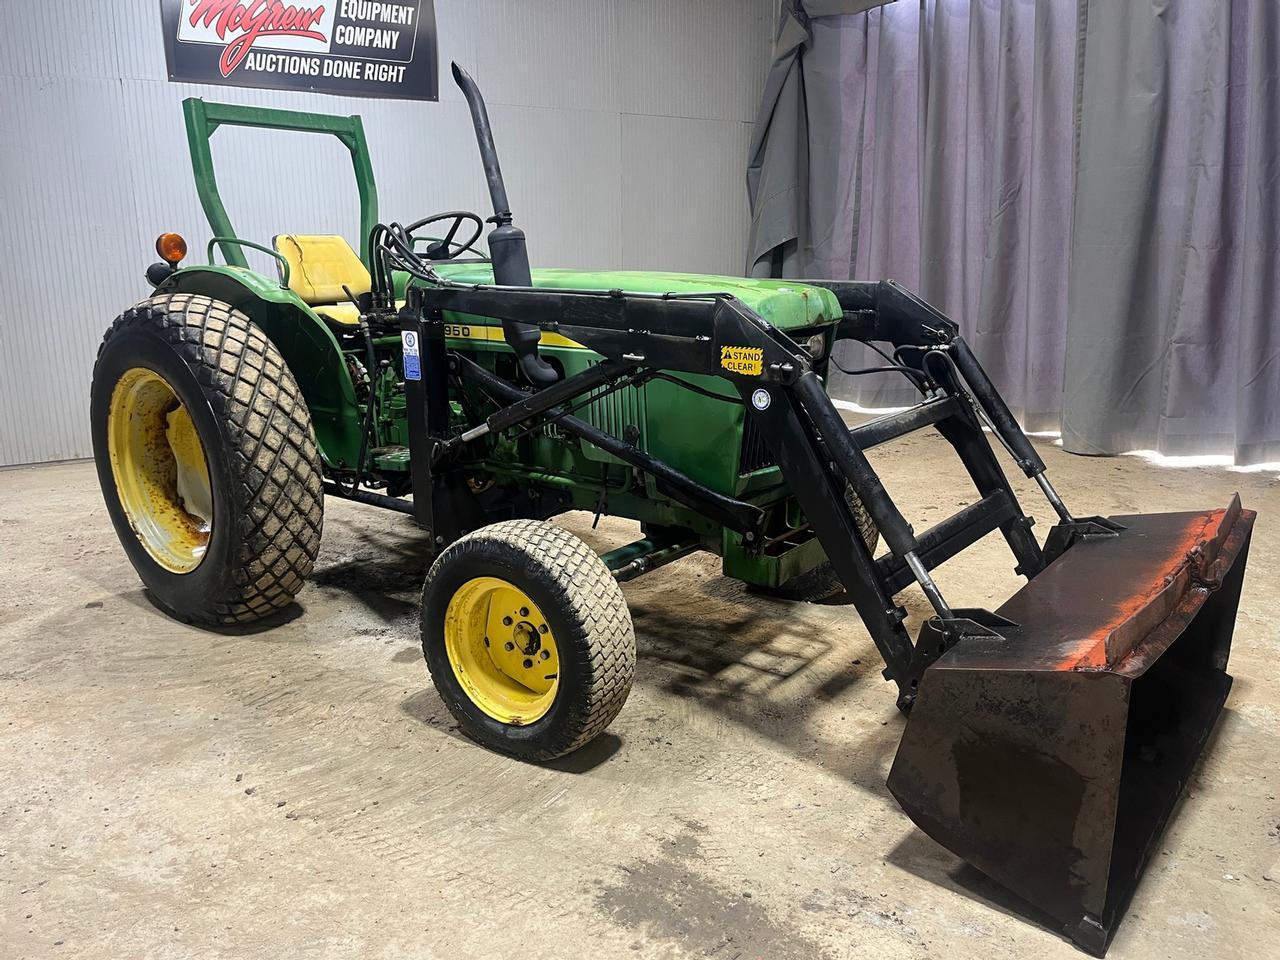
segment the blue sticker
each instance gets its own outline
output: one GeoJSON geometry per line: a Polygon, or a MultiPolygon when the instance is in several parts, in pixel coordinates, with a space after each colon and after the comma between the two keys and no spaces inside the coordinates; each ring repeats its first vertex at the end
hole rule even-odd
{"type": "Polygon", "coordinates": [[[414,331],[403,331],[402,335],[404,375],[406,380],[421,381],[421,368],[418,337],[414,331]]]}

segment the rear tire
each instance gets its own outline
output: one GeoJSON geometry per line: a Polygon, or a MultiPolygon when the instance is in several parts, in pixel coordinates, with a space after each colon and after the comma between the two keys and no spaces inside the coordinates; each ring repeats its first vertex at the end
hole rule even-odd
{"type": "Polygon", "coordinates": [[[552,524],[533,520],[512,520],[484,527],[451,544],[437,559],[428,574],[422,597],[421,623],[424,657],[436,688],[464,733],[484,746],[529,761],[546,761],[580,748],[601,733],[622,709],[632,685],[637,660],[633,625],[621,589],[603,561],[578,537],[552,524]]]}
{"type": "Polygon", "coordinates": [[[171,293],[144,300],[118,317],[104,336],[92,378],[90,419],[97,471],[109,515],[128,556],[155,600],[179,620],[210,625],[244,624],[272,614],[291,603],[311,571],[319,549],[323,519],[321,463],[308,408],[282,356],[261,329],[231,305],[203,296],[171,293]],[[195,474],[203,459],[205,498],[193,496],[173,423],[184,415],[188,438],[194,427],[195,474]],[[196,508],[194,502],[208,498],[207,507],[196,508]],[[169,543],[188,538],[174,551],[169,543]]]}

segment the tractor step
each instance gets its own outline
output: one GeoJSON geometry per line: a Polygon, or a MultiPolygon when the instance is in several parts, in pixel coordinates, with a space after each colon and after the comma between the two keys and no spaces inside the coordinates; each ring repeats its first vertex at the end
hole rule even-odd
{"type": "Polygon", "coordinates": [[[1013,625],[961,639],[926,671],[889,778],[889,789],[916,824],[934,839],[1061,923],[1066,936],[1094,955],[1103,954],[1222,707],[1231,684],[1226,665],[1255,514],[1235,501],[1225,510],[1116,517],[1120,535],[1080,540],[996,611],[1013,625]]]}
{"type": "Polygon", "coordinates": [[[406,472],[410,469],[411,456],[409,447],[401,445],[386,445],[371,449],[369,453],[370,460],[377,469],[385,471],[406,472]]]}

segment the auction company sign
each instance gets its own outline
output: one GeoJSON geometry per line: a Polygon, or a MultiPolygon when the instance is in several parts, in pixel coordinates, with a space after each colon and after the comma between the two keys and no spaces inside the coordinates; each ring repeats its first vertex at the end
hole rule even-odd
{"type": "Polygon", "coordinates": [[[218,0],[160,0],[169,80],[309,91],[363,97],[430,100],[439,98],[434,0],[218,0]]]}

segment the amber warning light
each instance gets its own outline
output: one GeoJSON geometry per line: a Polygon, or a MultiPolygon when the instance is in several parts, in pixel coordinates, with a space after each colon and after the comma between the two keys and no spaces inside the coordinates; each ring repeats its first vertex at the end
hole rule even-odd
{"type": "Polygon", "coordinates": [[[187,244],[183,237],[176,233],[163,233],[157,238],[156,249],[158,254],[168,264],[175,265],[184,259],[187,253],[187,244]]]}

